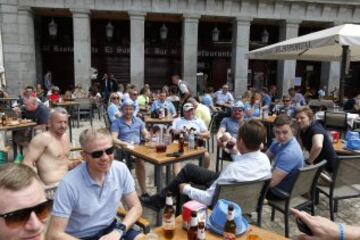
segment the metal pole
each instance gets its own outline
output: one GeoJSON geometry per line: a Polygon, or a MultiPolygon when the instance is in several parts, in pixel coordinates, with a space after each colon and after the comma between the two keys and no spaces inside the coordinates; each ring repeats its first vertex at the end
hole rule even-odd
{"type": "Polygon", "coordinates": [[[344,87],[346,79],[346,72],[348,61],[347,62],[349,51],[349,46],[342,46],[342,52],[341,67],[340,78],[339,95],[339,104],[342,105],[343,105],[344,91],[344,87]]]}

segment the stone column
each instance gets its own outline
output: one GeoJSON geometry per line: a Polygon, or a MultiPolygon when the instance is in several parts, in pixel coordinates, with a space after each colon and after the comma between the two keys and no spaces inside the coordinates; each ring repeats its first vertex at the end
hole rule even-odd
{"type": "Polygon", "coordinates": [[[130,41],[131,39],[130,48],[130,82],[135,85],[140,90],[144,85],[144,71],[145,73],[144,64],[145,53],[144,44],[144,25],[145,17],[146,13],[140,12],[129,12],[130,22],[130,41]]]}
{"type": "MultiPolygon", "coordinates": [[[[278,61],[277,70],[277,82],[278,92],[280,95],[284,95],[288,94],[288,90],[289,88],[294,86],[293,81],[294,78],[296,73],[296,60],[280,60],[282,61],[278,61]]],[[[300,21],[285,21],[287,22],[283,22],[280,26],[279,37],[279,41],[282,41],[288,39],[293,38],[298,36],[298,33],[300,21]]]]}
{"type": "Polygon", "coordinates": [[[187,82],[191,91],[193,95],[197,95],[197,82],[196,75],[197,71],[198,39],[198,24],[200,16],[198,15],[189,15],[185,14],[183,17],[183,32],[182,36],[183,40],[182,45],[182,76],[183,80],[187,82]]]}
{"type": "Polygon", "coordinates": [[[234,96],[239,96],[243,94],[247,90],[248,80],[248,61],[247,54],[249,51],[250,27],[251,23],[251,19],[247,18],[239,18],[239,17],[234,20],[233,24],[232,43],[232,52],[231,67],[234,85],[234,96]]]}
{"type": "Polygon", "coordinates": [[[88,89],[90,85],[90,78],[91,56],[91,44],[90,21],[90,11],[85,9],[71,9],[73,17],[73,38],[74,44],[73,48],[74,58],[74,79],[75,85],[80,84],[83,89],[88,89]]]}

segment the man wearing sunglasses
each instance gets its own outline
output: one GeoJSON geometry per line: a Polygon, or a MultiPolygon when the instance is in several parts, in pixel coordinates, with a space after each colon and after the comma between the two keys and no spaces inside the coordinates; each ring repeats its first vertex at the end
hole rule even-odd
{"type": "Polygon", "coordinates": [[[48,198],[52,198],[55,189],[59,182],[68,171],[80,163],[79,161],[70,163],[68,159],[70,152],[70,144],[68,135],[66,133],[68,126],[68,112],[63,108],[54,108],[50,114],[48,125],[50,130],[39,134],[33,138],[29,146],[29,150],[24,159],[24,164],[25,164],[31,167],[36,167],[38,173],[41,179],[46,186],[48,198]]]}
{"type": "Polygon", "coordinates": [[[274,112],[278,115],[283,114],[287,114],[290,118],[294,118],[295,116],[295,107],[292,106],[292,101],[290,96],[288,95],[284,95],[282,99],[282,105],[277,105],[274,112]]]}
{"type": "Polygon", "coordinates": [[[76,168],[68,173],[59,184],[55,197],[53,209],[47,233],[47,239],[55,239],[64,240],[78,238],[85,240],[118,240],[123,237],[126,240],[139,239],[142,234],[130,228],[142,216],[142,207],[136,193],[134,180],[126,165],[119,161],[113,161],[114,157],[114,148],[111,135],[105,129],[97,130],[86,129],[82,132],[79,139],[82,149],[81,155],[85,161],[76,168]],[[121,200],[123,201],[129,209],[127,214],[120,224],[116,219],[116,214],[121,200]]]}
{"type": "Polygon", "coordinates": [[[47,200],[43,186],[40,180],[34,171],[29,167],[25,165],[18,165],[10,163],[0,167],[0,239],[15,240],[25,239],[40,240],[45,230],[45,224],[51,210],[52,202],[47,200]]]}
{"type": "Polygon", "coordinates": [[[302,150],[299,144],[293,134],[291,123],[291,119],[286,114],[282,114],[277,116],[274,122],[274,132],[276,140],[272,143],[270,147],[266,153],[270,159],[274,161],[273,165],[272,174],[272,178],[270,184],[270,188],[266,196],[268,199],[275,200],[283,199],[285,197],[285,193],[289,193],[291,187],[296,176],[297,171],[304,166],[304,159],[302,150]]]}

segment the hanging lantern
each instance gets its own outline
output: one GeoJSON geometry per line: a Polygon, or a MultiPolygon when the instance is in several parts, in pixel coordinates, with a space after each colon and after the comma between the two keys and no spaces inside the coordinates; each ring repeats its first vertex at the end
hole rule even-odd
{"type": "Polygon", "coordinates": [[[163,24],[160,29],[160,39],[162,40],[166,40],[167,38],[168,33],[168,29],[165,24],[163,24]]]}
{"type": "Polygon", "coordinates": [[[106,39],[107,37],[108,41],[111,41],[113,37],[114,33],[114,27],[111,23],[110,20],[107,25],[105,27],[106,39]]]}
{"type": "Polygon", "coordinates": [[[48,29],[50,37],[54,39],[55,37],[56,39],[57,35],[58,30],[57,25],[54,20],[53,17],[51,21],[48,25],[48,29]]]}
{"type": "Polygon", "coordinates": [[[269,40],[269,33],[265,28],[262,33],[261,38],[262,43],[267,44],[269,40]]]}
{"type": "Polygon", "coordinates": [[[219,39],[220,31],[216,26],[212,31],[212,40],[213,42],[217,42],[219,39]]]}

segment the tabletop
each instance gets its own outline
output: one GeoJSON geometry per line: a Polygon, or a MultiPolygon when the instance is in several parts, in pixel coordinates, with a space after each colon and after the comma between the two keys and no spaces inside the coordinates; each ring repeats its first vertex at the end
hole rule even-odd
{"type": "Polygon", "coordinates": [[[36,126],[38,124],[35,122],[31,121],[29,122],[16,124],[6,125],[0,125],[0,131],[13,130],[17,130],[25,128],[32,127],[36,126]]]}
{"type": "Polygon", "coordinates": [[[169,145],[168,144],[166,151],[167,152],[157,153],[155,148],[151,148],[150,146],[144,145],[135,145],[134,148],[126,148],[125,150],[129,152],[132,155],[143,159],[154,164],[160,165],[163,164],[181,161],[187,159],[194,157],[194,158],[198,157],[202,155],[207,151],[204,147],[198,147],[200,148],[190,150],[186,147],[184,147],[184,153],[179,157],[172,157],[166,156],[167,154],[177,152],[178,150],[178,145],[177,143],[173,143],[169,145]]]}
{"type": "MultiPolygon", "coordinates": [[[[244,234],[237,238],[235,239],[242,240],[247,240],[248,235],[257,235],[262,240],[283,240],[288,239],[280,235],[252,225],[250,225],[250,227],[248,231],[244,234]]],[[[182,227],[182,216],[178,216],[176,219],[176,223],[175,234],[173,238],[173,239],[180,240],[187,240],[187,233],[182,227]]],[[[208,231],[206,231],[206,239],[209,240],[222,240],[223,238],[222,236],[216,235],[208,231]]],[[[159,236],[159,240],[165,240],[164,234],[162,228],[163,227],[158,227],[153,230],[154,234],[155,233],[159,236]]],[[[142,239],[146,239],[146,235],[145,237],[142,239]]]]}
{"type": "Polygon", "coordinates": [[[271,124],[275,121],[276,117],[277,116],[269,116],[266,118],[261,118],[260,120],[264,123],[270,123],[271,124]]]}
{"type": "Polygon", "coordinates": [[[340,155],[360,155],[360,153],[345,149],[344,148],[345,146],[343,142],[341,141],[337,141],[339,142],[333,143],[333,145],[334,149],[337,154],[340,155]]]}
{"type": "Polygon", "coordinates": [[[76,106],[80,104],[79,102],[75,101],[65,101],[61,102],[56,102],[52,103],[53,106],[62,107],[72,106],[76,106]]]}
{"type": "Polygon", "coordinates": [[[149,116],[145,116],[144,119],[145,123],[148,124],[170,124],[172,123],[174,119],[172,117],[158,118],[152,118],[149,116]]]}

